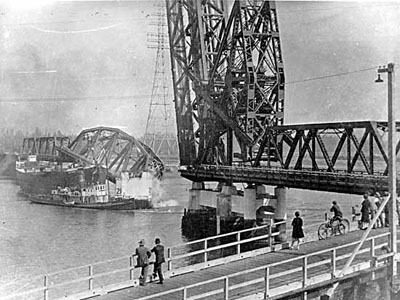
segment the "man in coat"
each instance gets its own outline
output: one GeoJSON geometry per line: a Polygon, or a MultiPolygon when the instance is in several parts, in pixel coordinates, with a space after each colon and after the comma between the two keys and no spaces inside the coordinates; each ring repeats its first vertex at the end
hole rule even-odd
{"type": "MultiPolygon", "coordinates": [[[[371,198],[368,198],[370,206],[370,210],[371,218],[370,216],[371,222],[377,213],[378,208],[375,202],[375,198],[373,197],[369,197],[371,198]]],[[[376,227],[377,229],[377,225],[376,221],[373,225],[374,230],[376,227]]]]}
{"type": "Polygon", "coordinates": [[[137,266],[142,268],[141,269],[141,275],[139,279],[139,284],[142,286],[146,285],[146,280],[148,271],[149,259],[151,255],[151,252],[144,245],[144,241],[142,238],[139,242],[139,247],[136,248],[137,262],[137,266]]]}
{"type": "Polygon", "coordinates": [[[159,280],[158,284],[163,284],[164,279],[163,276],[162,269],[162,265],[165,261],[164,252],[164,246],[159,242],[161,242],[159,238],[155,238],[155,246],[150,251],[155,253],[155,259],[153,275],[154,279],[158,274],[159,280]]]}

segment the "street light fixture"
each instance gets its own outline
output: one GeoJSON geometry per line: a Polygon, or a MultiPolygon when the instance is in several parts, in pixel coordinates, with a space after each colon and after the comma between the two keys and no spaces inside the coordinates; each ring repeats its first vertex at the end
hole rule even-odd
{"type": "Polygon", "coordinates": [[[395,103],[393,100],[394,89],[393,91],[394,67],[394,63],[389,63],[387,67],[383,66],[378,68],[378,77],[374,82],[384,82],[380,77],[380,73],[388,73],[388,137],[389,175],[389,191],[391,199],[388,204],[389,206],[389,227],[391,242],[390,240],[390,245],[393,255],[391,260],[390,271],[392,282],[392,286],[397,284],[397,259],[396,261],[397,253],[397,222],[396,213],[397,215],[396,202],[397,195],[396,186],[397,181],[396,178],[396,147],[395,134],[396,130],[395,113],[395,103]]]}
{"type": "Polygon", "coordinates": [[[381,78],[380,74],[378,74],[378,78],[374,81],[377,83],[379,83],[384,82],[381,78]]]}

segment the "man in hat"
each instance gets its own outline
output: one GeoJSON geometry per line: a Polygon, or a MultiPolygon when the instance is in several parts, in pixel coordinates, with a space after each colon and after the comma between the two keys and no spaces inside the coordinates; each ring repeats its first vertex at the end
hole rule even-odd
{"type": "Polygon", "coordinates": [[[144,245],[144,241],[142,238],[139,242],[139,247],[136,248],[137,264],[138,267],[141,267],[141,275],[139,279],[139,284],[142,286],[146,285],[146,280],[148,271],[149,259],[151,255],[151,252],[144,245]]]}
{"type": "Polygon", "coordinates": [[[155,238],[155,246],[150,251],[155,253],[156,260],[155,258],[153,275],[154,279],[158,274],[159,280],[159,284],[163,284],[163,279],[164,281],[162,270],[162,266],[160,265],[165,262],[164,251],[164,247],[161,243],[160,238],[155,238]]]}

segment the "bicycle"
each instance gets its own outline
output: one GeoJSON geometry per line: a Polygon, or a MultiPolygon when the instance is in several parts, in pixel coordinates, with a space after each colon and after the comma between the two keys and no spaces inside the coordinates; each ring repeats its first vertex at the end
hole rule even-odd
{"type": "Polygon", "coordinates": [[[332,236],[341,235],[342,235],[349,231],[350,226],[350,222],[346,219],[344,218],[338,219],[328,218],[328,220],[319,226],[318,231],[318,238],[321,240],[326,239],[332,236]]]}

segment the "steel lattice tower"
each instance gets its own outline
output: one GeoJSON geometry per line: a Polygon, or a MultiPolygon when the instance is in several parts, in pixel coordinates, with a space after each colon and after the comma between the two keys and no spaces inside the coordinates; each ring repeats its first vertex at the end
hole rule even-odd
{"type": "Polygon", "coordinates": [[[167,70],[168,65],[169,52],[168,39],[166,29],[166,19],[165,6],[161,3],[155,6],[159,9],[154,15],[155,17],[151,24],[156,27],[156,33],[148,33],[148,48],[157,48],[156,61],[151,98],[145,132],[144,139],[144,143],[152,148],[159,157],[164,161],[167,166],[178,165],[178,151],[176,135],[176,124],[173,112],[173,108],[172,95],[170,91],[171,82],[169,70],[167,70]]]}

